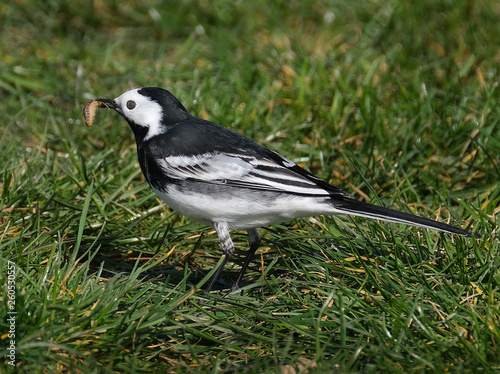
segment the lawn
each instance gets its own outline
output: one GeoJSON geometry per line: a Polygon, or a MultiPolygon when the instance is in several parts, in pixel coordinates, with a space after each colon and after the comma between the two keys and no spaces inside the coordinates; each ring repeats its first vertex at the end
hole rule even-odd
{"type": "Polygon", "coordinates": [[[499,255],[500,171],[500,6],[496,0],[347,1],[162,1],[18,0],[0,4],[0,285],[0,373],[143,373],[226,372],[265,373],[494,372],[500,370],[500,262],[499,255]],[[200,289],[222,255],[215,232],[174,212],[156,197],[139,170],[133,134],[124,120],[112,111],[99,110],[92,129],[83,126],[83,103],[97,97],[115,98],[128,89],[154,85],[169,89],[194,114],[240,132],[297,163],[360,200],[391,207],[466,228],[483,235],[481,239],[459,237],[434,231],[346,216],[304,218],[259,230],[264,240],[244,279],[242,294],[229,292],[248,247],[245,232],[232,233],[238,251],[212,294],[200,289]]]}

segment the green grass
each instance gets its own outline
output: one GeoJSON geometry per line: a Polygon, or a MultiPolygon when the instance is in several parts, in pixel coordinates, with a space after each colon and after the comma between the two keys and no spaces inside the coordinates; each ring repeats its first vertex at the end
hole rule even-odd
{"type": "Polygon", "coordinates": [[[282,2],[202,1],[164,2],[101,1],[43,2],[27,0],[0,4],[0,270],[2,293],[0,312],[0,372],[46,373],[233,372],[422,372],[492,372],[500,370],[500,273],[498,221],[500,208],[500,119],[498,77],[500,69],[499,6],[495,0],[447,1],[354,1],[282,2]],[[247,247],[245,233],[233,233],[238,255],[223,273],[220,289],[210,294],[197,290],[222,255],[214,231],[174,213],[151,192],[138,167],[133,136],[126,123],[114,113],[100,110],[91,130],[83,126],[82,105],[93,97],[116,97],[129,88],[148,85],[168,88],[194,113],[241,132],[362,199],[472,229],[484,236],[478,240],[351,217],[312,217],[260,230],[265,242],[246,274],[243,294],[228,294],[247,247]],[[16,370],[7,364],[7,260],[16,263],[16,370]]]}

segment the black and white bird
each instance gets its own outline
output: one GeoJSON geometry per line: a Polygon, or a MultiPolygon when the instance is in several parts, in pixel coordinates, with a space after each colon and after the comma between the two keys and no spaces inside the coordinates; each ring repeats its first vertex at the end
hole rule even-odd
{"type": "Polygon", "coordinates": [[[218,234],[225,260],[208,283],[207,290],[211,289],[235,249],[229,230],[247,230],[250,248],[233,288],[236,289],[261,241],[257,228],[290,220],[294,218],[318,215],[348,214],[433,229],[448,233],[471,237],[472,233],[463,229],[418,216],[354,200],[347,193],[317,177],[286,158],[229,129],[191,115],[179,101],[168,91],[154,86],[130,90],[115,99],[95,99],[101,104],[117,111],[129,124],[135,135],[139,162],[144,176],[157,195],[171,208],[191,219],[213,227],[218,234]]]}

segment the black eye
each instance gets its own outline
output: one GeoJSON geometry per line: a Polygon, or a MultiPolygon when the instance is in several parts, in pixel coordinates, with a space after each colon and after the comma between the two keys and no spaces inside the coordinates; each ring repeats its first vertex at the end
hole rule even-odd
{"type": "Polygon", "coordinates": [[[136,106],[136,105],[135,101],[129,100],[128,102],[127,100],[126,107],[130,110],[131,110],[135,108],[136,106]]]}

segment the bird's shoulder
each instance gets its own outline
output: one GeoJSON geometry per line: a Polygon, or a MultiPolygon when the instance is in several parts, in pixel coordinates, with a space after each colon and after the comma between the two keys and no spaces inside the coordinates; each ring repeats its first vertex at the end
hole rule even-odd
{"type": "Polygon", "coordinates": [[[261,146],[250,139],[240,134],[212,122],[195,117],[190,117],[185,120],[169,127],[166,131],[151,138],[144,145],[150,155],[155,158],[163,158],[171,156],[194,156],[203,154],[218,153],[237,153],[248,156],[265,152],[266,148],[261,146]]]}

